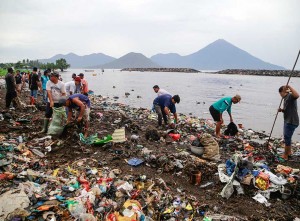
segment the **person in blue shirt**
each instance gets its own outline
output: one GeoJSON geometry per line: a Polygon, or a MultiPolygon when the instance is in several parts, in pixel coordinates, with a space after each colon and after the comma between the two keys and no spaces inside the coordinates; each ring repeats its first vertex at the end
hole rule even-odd
{"type": "Polygon", "coordinates": [[[231,113],[231,109],[232,103],[235,104],[241,101],[241,97],[240,95],[236,95],[233,97],[225,97],[212,104],[209,109],[211,115],[216,123],[216,137],[220,137],[220,130],[221,126],[223,123],[223,119],[222,115],[224,111],[227,111],[230,117],[230,122],[233,122],[233,119],[231,113]]]}
{"type": "Polygon", "coordinates": [[[82,119],[85,124],[85,131],[84,136],[86,137],[88,136],[88,132],[90,117],[89,118],[91,104],[89,98],[86,96],[82,94],[74,94],[66,98],[61,98],[59,102],[59,104],[67,107],[68,109],[68,116],[67,123],[71,122],[73,110],[75,110],[77,113],[77,121],[81,123],[82,119]],[[79,111],[79,115],[78,113],[79,111]]]}
{"type": "Polygon", "coordinates": [[[175,120],[175,124],[178,121],[177,116],[175,104],[180,102],[180,98],[179,95],[174,95],[173,97],[169,94],[164,94],[154,99],[153,104],[156,112],[158,116],[158,125],[159,127],[162,126],[162,119],[164,119],[165,126],[166,125],[168,125],[172,127],[174,126],[173,122],[171,121],[170,114],[173,113],[175,120]]]}
{"type": "Polygon", "coordinates": [[[47,94],[46,85],[49,80],[49,75],[48,77],[49,72],[50,71],[46,70],[45,69],[44,74],[41,78],[42,85],[43,95],[43,102],[46,103],[47,103],[48,96],[47,94]]]}

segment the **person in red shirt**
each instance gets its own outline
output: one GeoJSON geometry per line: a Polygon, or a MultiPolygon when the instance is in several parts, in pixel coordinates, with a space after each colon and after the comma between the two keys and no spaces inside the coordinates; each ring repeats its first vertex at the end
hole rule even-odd
{"type": "Polygon", "coordinates": [[[81,93],[87,96],[88,96],[88,90],[89,92],[88,86],[88,82],[84,79],[84,75],[85,74],[81,73],[78,75],[81,79],[82,89],[81,93]]]}

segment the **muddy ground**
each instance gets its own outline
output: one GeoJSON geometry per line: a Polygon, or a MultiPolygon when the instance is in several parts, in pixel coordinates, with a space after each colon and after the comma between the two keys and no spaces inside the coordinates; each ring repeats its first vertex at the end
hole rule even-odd
{"type": "MultiPolygon", "coordinates": [[[[40,170],[53,170],[64,164],[72,165],[79,160],[86,159],[86,164],[95,167],[108,167],[112,169],[118,169],[122,171],[118,178],[130,175],[135,176],[146,175],[147,179],[163,178],[169,188],[169,192],[174,196],[186,196],[193,199],[201,210],[211,214],[223,214],[238,217],[238,220],[292,220],[300,215],[300,200],[294,196],[286,200],[282,200],[279,193],[271,194],[270,208],[251,199],[257,190],[253,185],[242,185],[245,191],[244,195],[233,194],[229,199],[221,198],[220,193],[225,184],[221,183],[217,174],[217,165],[230,157],[239,147],[243,141],[220,139],[220,145],[221,161],[217,163],[203,161],[196,165],[181,157],[184,167],[183,169],[176,168],[168,162],[175,160],[182,151],[187,151],[192,154],[186,141],[188,135],[197,135],[198,131],[193,127],[182,123],[176,129],[182,133],[181,139],[175,142],[166,135],[164,130],[158,130],[159,136],[166,138],[159,141],[147,140],[146,133],[156,125],[156,121],[143,116],[147,116],[150,111],[143,109],[134,109],[118,104],[111,104],[109,99],[102,99],[96,96],[92,101],[90,134],[98,133],[98,137],[103,137],[114,132],[118,128],[125,127],[127,142],[115,144],[110,143],[102,146],[85,145],[79,139],[79,129],[75,127],[69,129],[63,137],[52,139],[57,142],[52,145],[52,150],[40,161],[40,170]],[[131,166],[125,161],[133,157],[142,158],[140,145],[147,148],[157,157],[165,156],[167,158],[163,163],[157,160],[149,161],[137,167],[131,166]],[[212,182],[209,186],[202,188],[189,183],[190,172],[193,168],[202,171],[201,185],[212,182]],[[139,140],[131,140],[131,134],[139,135],[139,140]],[[103,113],[102,117],[96,113],[103,113]]],[[[0,135],[14,139],[21,135],[29,145],[32,139],[47,135],[38,133],[42,128],[44,112],[44,105],[38,105],[39,110],[35,111],[29,108],[4,112],[5,92],[2,88],[0,92],[0,107],[2,114],[10,113],[12,120],[6,119],[0,122],[0,135]],[[22,118],[30,121],[16,124],[16,120],[22,118]]],[[[295,157],[291,161],[280,163],[295,168],[300,168],[299,158],[295,157]]],[[[13,186],[13,182],[1,181],[0,190],[1,194],[13,186]]],[[[21,100],[29,102],[28,92],[23,92],[21,100]]],[[[270,168],[275,168],[278,162],[269,163],[270,168]]],[[[266,155],[271,154],[265,150],[260,153],[266,155]]],[[[195,220],[203,220],[199,214],[195,220]]],[[[260,134],[261,138],[265,136],[260,134]]]]}

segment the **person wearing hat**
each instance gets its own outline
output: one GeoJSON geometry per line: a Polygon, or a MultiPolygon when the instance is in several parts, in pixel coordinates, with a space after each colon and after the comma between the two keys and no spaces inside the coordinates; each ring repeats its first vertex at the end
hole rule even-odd
{"type": "Polygon", "coordinates": [[[44,74],[41,78],[43,93],[43,102],[46,103],[47,103],[48,97],[46,87],[46,85],[49,80],[49,76],[48,76],[50,72],[47,70],[46,71],[45,69],[44,74]]]}
{"type": "Polygon", "coordinates": [[[68,96],[78,93],[80,93],[81,85],[81,78],[79,77],[75,77],[73,81],[68,81],[70,82],[65,83],[66,95],[68,96]]]}
{"type": "Polygon", "coordinates": [[[81,93],[87,96],[88,96],[88,90],[89,92],[88,86],[88,82],[87,82],[85,78],[84,80],[84,74],[82,73],[80,73],[79,76],[81,79],[82,89],[81,93]]]}
{"type": "Polygon", "coordinates": [[[80,94],[82,89],[82,86],[81,81],[82,81],[80,77],[79,78],[78,76],[74,78],[75,86],[75,90],[74,94],[80,94]]]}
{"type": "Polygon", "coordinates": [[[48,127],[51,116],[52,118],[53,111],[52,107],[60,107],[59,100],[64,96],[66,96],[65,84],[61,81],[59,79],[59,73],[57,72],[53,72],[50,76],[50,80],[47,82],[46,87],[48,98],[47,104],[46,105],[46,109],[44,123],[43,130],[40,132],[45,133],[48,131],[48,127]]]}
{"type": "Polygon", "coordinates": [[[161,95],[154,99],[153,104],[156,112],[158,116],[158,125],[159,127],[162,126],[162,119],[164,119],[164,121],[165,125],[174,126],[174,125],[170,117],[171,113],[173,113],[175,121],[176,124],[178,121],[175,104],[180,102],[180,98],[179,95],[174,95],[172,98],[172,96],[168,94],[163,94],[165,95],[161,95]]]}
{"type": "Polygon", "coordinates": [[[60,104],[61,105],[66,106],[68,110],[68,118],[67,123],[71,122],[73,110],[75,110],[77,113],[77,121],[79,122],[83,121],[85,125],[85,129],[84,136],[87,137],[88,133],[89,124],[90,118],[89,116],[90,112],[90,101],[88,97],[84,95],[80,94],[74,94],[70,96],[68,97],[70,98],[61,98],[59,102],[60,104]]]}
{"type": "Polygon", "coordinates": [[[299,98],[299,94],[298,93],[294,88],[289,85],[285,86],[281,86],[279,89],[279,93],[283,100],[283,108],[279,108],[278,112],[283,112],[284,120],[284,131],[283,129],[284,137],[284,141],[285,145],[284,149],[284,153],[282,156],[283,159],[288,160],[288,159],[292,154],[291,147],[292,141],[292,137],[295,130],[299,125],[299,118],[297,108],[297,99],[299,98]]]}
{"type": "Polygon", "coordinates": [[[241,97],[240,95],[236,95],[233,97],[225,97],[212,104],[209,109],[211,115],[216,123],[216,137],[220,137],[220,132],[221,126],[223,123],[223,119],[222,115],[224,111],[227,111],[230,117],[230,122],[233,122],[233,119],[231,113],[231,109],[232,103],[235,104],[241,101],[241,97]]]}

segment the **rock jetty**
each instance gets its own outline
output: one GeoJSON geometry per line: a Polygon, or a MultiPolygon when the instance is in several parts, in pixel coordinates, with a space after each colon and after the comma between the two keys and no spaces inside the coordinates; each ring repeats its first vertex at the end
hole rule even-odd
{"type": "Polygon", "coordinates": [[[175,72],[192,73],[197,73],[201,71],[199,71],[194,69],[188,68],[125,68],[120,71],[131,71],[148,72],[175,72]]]}
{"type": "MultiPolygon", "coordinates": [[[[221,71],[215,72],[213,73],[220,74],[225,74],[244,75],[249,75],[266,76],[290,76],[291,72],[290,70],[254,70],[236,69],[227,69],[221,71]]],[[[300,71],[294,71],[293,73],[293,77],[300,77],[300,71]]]]}

